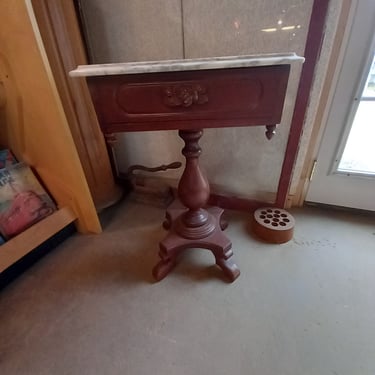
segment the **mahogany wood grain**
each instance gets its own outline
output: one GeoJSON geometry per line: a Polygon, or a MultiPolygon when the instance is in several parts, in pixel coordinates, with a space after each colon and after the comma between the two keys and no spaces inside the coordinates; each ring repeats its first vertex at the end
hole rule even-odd
{"type": "Polygon", "coordinates": [[[87,77],[88,83],[103,132],[110,133],[129,131],[171,130],[181,130],[195,128],[213,128],[237,126],[275,125],[280,123],[290,69],[290,65],[276,65],[276,66],[224,69],[201,71],[190,71],[91,77],[87,77]]]}
{"type": "Polygon", "coordinates": [[[230,281],[234,281],[241,273],[235,263],[230,259],[233,254],[231,250],[231,241],[224,235],[223,231],[227,225],[221,219],[224,210],[216,207],[205,209],[210,195],[209,183],[199,166],[199,157],[202,152],[198,142],[204,132],[200,129],[190,130],[180,130],[179,134],[186,144],[181,153],[186,157],[186,165],[178,187],[178,196],[183,206],[176,205],[169,208],[166,213],[166,220],[163,225],[169,232],[165,239],[161,242],[159,255],[161,259],[154,269],[153,274],[156,280],[161,280],[171,271],[176,263],[179,252],[189,248],[202,248],[210,250],[214,254],[217,264],[223,271],[230,281]]]}
{"type": "Polygon", "coordinates": [[[199,248],[210,250],[214,254],[216,265],[221,268],[228,281],[232,282],[238,278],[240,274],[240,270],[234,262],[232,258],[233,254],[231,241],[224,235],[221,219],[224,210],[217,207],[212,207],[207,210],[209,215],[214,219],[214,229],[210,234],[203,238],[190,239],[182,237],[175,228],[179,218],[187,211],[182,207],[172,207],[168,209],[166,214],[169,232],[167,236],[159,244],[160,248],[159,255],[161,259],[157,265],[153,268],[153,276],[158,281],[162,280],[176,265],[179,254],[186,249],[199,248]]]}
{"type": "Polygon", "coordinates": [[[209,184],[199,165],[199,156],[201,152],[198,142],[203,133],[201,129],[206,128],[249,126],[265,126],[268,140],[272,137],[281,118],[290,70],[290,64],[270,66],[190,71],[87,77],[88,84],[103,133],[108,134],[127,131],[179,130],[179,134],[186,144],[182,151],[186,159],[186,165],[178,187],[178,196],[185,207],[179,210],[169,209],[164,227],[169,229],[169,234],[160,244],[160,261],[154,269],[153,274],[158,281],[164,278],[175,265],[178,254],[186,248],[199,247],[212,250],[217,264],[233,282],[241,273],[235,263],[230,259],[232,255],[230,240],[224,235],[223,230],[226,226],[221,219],[223,210],[216,207],[205,209],[210,196],[209,184]]]}

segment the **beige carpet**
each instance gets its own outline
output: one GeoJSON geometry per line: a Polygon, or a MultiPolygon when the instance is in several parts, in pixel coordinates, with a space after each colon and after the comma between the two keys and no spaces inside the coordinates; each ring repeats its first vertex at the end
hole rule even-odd
{"type": "Polygon", "coordinates": [[[76,375],[198,375],[202,374],[229,375],[375,375],[375,232],[374,217],[325,211],[313,208],[292,211],[297,223],[294,240],[282,245],[269,245],[254,238],[246,230],[250,215],[230,212],[227,232],[232,240],[235,258],[243,274],[232,284],[225,283],[208,250],[186,251],[175,271],[160,283],[153,283],[150,270],[157,260],[158,242],[166,234],[160,225],[164,215],[161,209],[125,202],[103,214],[104,231],[102,235],[74,236],[45,257],[0,293],[0,374],[76,375]]]}

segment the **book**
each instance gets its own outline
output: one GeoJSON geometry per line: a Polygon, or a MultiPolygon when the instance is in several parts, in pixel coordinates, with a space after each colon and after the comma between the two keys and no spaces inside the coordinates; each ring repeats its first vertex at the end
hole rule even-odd
{"type": "Polygon", "coordinates": [[[9,149],[1,149],[0,152],[0,169],[6,168],[11,166],[17,163],[17,159],[15,157],[9,149]]]}
{"type": "Polygon", "coordinates": [[[56,207],[51,198],[39,182],[29,166],[21,162],[10,167],[0,170],[0,232],[5,239],[13,237],[55,211],[56,207]]]}

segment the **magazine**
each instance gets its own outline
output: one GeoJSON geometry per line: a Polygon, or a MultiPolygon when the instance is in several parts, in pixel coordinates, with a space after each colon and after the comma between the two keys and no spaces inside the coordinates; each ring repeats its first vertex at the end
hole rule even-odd
{"type": "Polygon", "coordinates": [[[7,168],[17,163],[17,160],[9,149],[1,149],[0,152],[0,169],[5,168],[7,168]]]}
{"type": "Polygon", "coordinates": [[[41,185],[30,168],[24,163],[18,163],[10,167],[0,170],[0,232],[6,240],[16,235],[55,211],[56,207],[51,198],[41,185]]]}

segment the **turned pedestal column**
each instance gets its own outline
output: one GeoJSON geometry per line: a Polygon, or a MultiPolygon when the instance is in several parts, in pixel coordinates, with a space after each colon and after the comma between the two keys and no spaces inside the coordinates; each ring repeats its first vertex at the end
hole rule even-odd
{"type": "Polygon", "coordinates": [[[159,255],[161,259],[158,264],[154,267],[153,274],[156,280],[162,280],[175,266],[179,252],[189,248],[202,248],[212,251],[217,264],[223,271],[230,281],[234,281],[239,276],[240,272],[238,268],[231,258],[233,254],[230,241],[223,232],[226,226],[221,223],[222,209],[217,207],[205,208],[210,194],[208,181],[199,166],[199,157],[202,152],[198,142],[204,132],[199,129],[179,131],[179,136],[186,142],[182,152],[186,159],[186,165],[178,187],[178,198],[185,207],[173,207],[167,210],[164,226],[169,232],[165,239],[159,243],[160,248],[159,255]]]}

